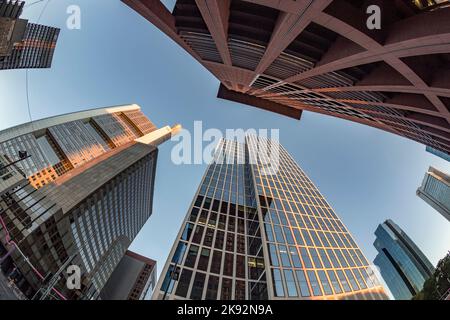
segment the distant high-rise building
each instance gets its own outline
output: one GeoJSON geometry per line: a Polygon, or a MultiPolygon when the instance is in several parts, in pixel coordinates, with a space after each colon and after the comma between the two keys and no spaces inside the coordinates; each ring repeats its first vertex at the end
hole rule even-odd
{"type": "Polygon", "coordinates": [[[244,142],[221,140],[215,151],[214,161],[209,165],[178,234],[153,295],[153,299],[259,300],[264,299],[383,299],[387,297],[372,272],[366,259],[347,229],[319,191],[284,148],[275,141],[249,134],[244,142]],[[279,160],[267,163],[268,158],[260,150],[270,150],[271,154],[279,152],[279,160]]]}
{"type": "Polygon", "coordinates": [[[417,190],[417,195],[445,217],[446,219],[450,221],[450,176],[432,167],[430,167],[424,178],[421,186],[417,190]]]}
{"type": "Polygon", "coordinates": [[[450,154],[448,154],[444,152],[437,150],[427,146],[426,149],[426,151],[439,157],[445,160],[450,162],[450,154]]]}
{"type": "Polygon", "coordinates": [[[153,194],[158,145],[168,139],[179,127],[157,129],[140,110],[137,105],[97,109],[53,117],[21,125],[0,131],[0,153],[22,172],[25,182],[4,192],[0,198],[0,217],[6,227],[0,227],[0,243],[11,253],[6,262],[12,268],[16,267],[22,278],[18,284],[29,298],[42,289],[38,296],[45,293],[46,286],[59,269],[67,263],[80,266],[82,274],[81,290],[68,290],[64,282],[65,272],[56,286],[63,292],[53,292],[61,298],[80,299],[91,299],[97,297],[134,238],[152,213],[153,194]]]}
{"type": "Polygon", "coordinates": [[[432,276],[434,270],[433,266],[426,257],[404,231],[397,226],[393,221],[389,220],[379,225],[375,232],[376,238],[374,245],[379,252],[373,263],[380,268],[380,272],[394,297],[399,300],[409,300],[421,290],[425,281],[432,276]]]}
{"type": "Polygon", "coordinates": [[[23,9],[24,3],[23,1],[0,0],[0,70],[9,69],[32,68],[50,68],[60,29],[32,23],[23,19],[19,19],[23,9]]]}
{"type": "Polygon", "coordinates": [[[156,284],[156,261],[142,256],[136,253],[129,251],[127,251],[102,290],[100,296],[104,300],[149,300],[154,288],[156,284]]]}
{"type": "Polygon", "coordinates": [[[369,1],[331,0],[298,1],[286,0],[177,0],[172,13],[159,0],[122,0],[177,43],[220,80],[219,97],[300,119],[303,110],[347,119],[406,137],[450,155],[450,114],[449,49],[441,47],[450,42],[450,1],[434,0],[373,0],[369,1]],[[377,5],[381,10],[381,28],[367,28],[373,18],[371,5],[377,5]]]}

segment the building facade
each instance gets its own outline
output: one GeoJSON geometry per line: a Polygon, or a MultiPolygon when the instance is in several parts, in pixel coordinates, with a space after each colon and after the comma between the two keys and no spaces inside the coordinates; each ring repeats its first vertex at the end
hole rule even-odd
{"type": "Polygon", "coordinates": [[[17,126],[0,132],[0,152],[11,161],[21,160],[15,164],[23,173],[24,183],[5,192],[0,199],[0,217],[4,224],[0,231],[0,241],[9,254],[8,264],[20,272],[20,287],[29,297],[42,295],[49,279],[66,263],[80,267],[82,276],[81,288],[77,290],[66,290],[64,275],[54,288],[61,288],[62,292],[53,290],[57,298],[78,299],[96,299],[98,295],[134,238],[152,213],[152,205],[158,145],[168,139],[179,127],[157,129],[140,110],[138,105],[96,109],[53,117],[17,126]],[[26,152],[30,156],[18,158],[26,152]]]}
{"type": "Polygon", "coordinates": [[[156,261],[153,260],[140,255],[134,252],[127,250],[127,251],[102,290],[100,296],[104,300],[149,300],[156,284],[156,275],[157,271],[156,266],[156,261]]]}
{"type": "Polygon", "coordinates": [[[398,227],[393,221],[389,220],[379,225],[375,232],[376,238],[374,245],[379,252],[374,260],[374,264],[379,267],[382,276],[396,300],[409,300],[421,290],[425,281],[433,275],[434,270],[433,266],[422,252],[408,236],[405,232],[398,227]]]}
{"type": "Polygon", "coordinates": [[[445,160],[450,162],[450,155],[444,152],[434,149],[430,147],[426,147],[426,151],[445,160]]]}
{"type": "Polygon", "coordinates": [[[421,186],[417,190],[417,195],[445,217],[446,219],[450,221],[450,176],[432,167],[430,167],[424,178],[421,186]]]}
{"type": "Polygon", "coordinates": [[[322,195],[285,149],[275,141],[251,135],[243,141],[222,140],[216,149],[213,162],[209,165],[181,227],[152,298],[156,299],[253,300],[278,299],[385,299],[386,295],[371,270],[366,259],[346,228],[322,195]],[[269,157],[269,153],[260,152],[266,147],[280,157],[269,157]]]}
{"type": "Polygon", "coordinates": [[[172,13],[158,0],[121,0],[152,23],[184,49],[221,81],[218,97],[253,106],[298,119],[304,110],[333,116],[364,124],[397,134],[450,154],[450,83],[448,79],[449,70],[450,10],[449,1],[373,0],[369,1],[335,0],[294,1],[290,0],[177,0],[172,13]],[[380,29],[369,29],[368,24],[379,7],[380,29]],[[375,9],[369,5],[378,5],[375,9]]]}
{"type": "Polygon", "coordinates": [[[19,19],[24,6],[24,2],[20,1],[0,0],[0,70],[11,69],[36,68],[50,68],[52,63],[54,53],[60,30],[57,28],[31,23],[24,19],[19,19]]]}

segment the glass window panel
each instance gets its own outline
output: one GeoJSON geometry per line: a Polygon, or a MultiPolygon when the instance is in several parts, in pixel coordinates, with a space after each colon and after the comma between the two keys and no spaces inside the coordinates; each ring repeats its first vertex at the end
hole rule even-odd
{"type": "Polygon", "coordinates": [[[182,240],[189,241],[192,233],[193,228],[193,224],[189,223],[187,223],[181,237],[182,240]]]}
{"type": "Polygon", "coordinates": [[[290,247],[289,248],[290,254],[294,267],[299,268],[303,267],[302,266],[296,247],[292,246],[290,247]]]}
{"type": "Polygon", "coordinates": [[[332,270],[328,270],[327,272],[334,290],[335,293],[338,294],[342,293],[342,290],[339,284],[339,282],[336,276],[334,271],[332,270]]]}
{"type": "Polygon", "coordinates": [[[303,270],[296,270],[297,280],[298,278],[300,290],[303,297],[309,297],[310,295],[309,287],[308,286],[308,282],[305,275],[303,270]]]}
{"type": "Polygon", "coordinates": [[[211,265],[210,272],[218,274],[220,274],[220,270],[222,261],[222,252],[220,251],[215,250],[213,253],[213,255],[211,265]]]}
{"type": "Polygon", "coordinates": [[[205,282],[205,274],[197,272],[196,276],[195,276],[191,292],[190,299],[194,300],[198,300],[202,299],[203,290],[205,282]]]}
{"type": "Polygon", "coordinates": [[[358,283],[360,288],[362,289],[366,289],[367,287],[361,275],[361,274],[358,269],[353,269],[353,272],[358,283]]]}
{"type": "Polygon", "coordinates": [[[316,268],[322,268],[322,264],[319,257],[316,249],[314,248],[310,248],[309,251],[311,255],[313,261],[316,268]]]}
{"type": "Polygon", "coordinates": [[[337,274],[340,282],[342,286],[346,293],[351,291],[351,289],[345,276],[343,271],[341,270],[337,270],[337,274]]]}
{"type": "Polygon", "coordinates": [[[236,279],[235,286],[235,299],[233,300],[245,300],[246,298],[246,294],[245,292],[246,288],[245,281],[237,280],[236,279]]]}
{"type": "Polygon", "coordinates": [[[302,233],[304,239],[305,239],[307,246],[313,246],[313,244],[309,234],[307,230],[305,229],[301,229],[301,233],[302,233]]]}
{"type": "Polygon", "coordinates": [[[333,294],[332,290],[329,283],[328,279],[324,271],[323,270],[319,270],[318,273],[319,278],[321,282],[323,289],[326,295],[330,295],[333,294]]]}
{"type": "Polygon", "coordinates": [[[219,283],[219,277],[211,275],[209,277],[205,299],[208,300],[217,300],[217,296],[219,283]]]}
{"type": "Polygon", "coordinates": [[[318,249],[319,253],[320,256],[324,266],[324,268],[330,268],[332,267],[330,262],[326,254],[324,249],[318,249]]]}
{"type": "Polygon", "coordinates": [[[274,285],[275,296],[279,297],[283,297],[284,295],[283,283],[280,270],[278,269],[272,269],[272,274],[274,285]]]}
{"type": "Polygon", "coordinates": [[[312,268],[313,266],[307,251],[306,248],[302,247],[301,246],[300,251],[301,255],[305,268],[312,268]]]}
{"type": "Polygon", "coordinates": [[[294,228],[293,231],[295,239],[297,243],[297,245],[304,245],[303,239],[300,233],[300,230],[296,228],[294,228]]]}
{"type": "Polygon", "coordinates": [[[345,272],[348,279],[350,283],[353,290],[359,290],[359,288],[353,274],[350,269],[346,269],[345,272]]]}
{"type": "Polygon", "coordinates": [[[217,230],[216,234],[215,247],[217,249],[222,249],[224,244],[224,239],[225,233],[223,231],[217,230]]]}
{"type": "Polygon", "coordinates": [[[318,296],[322,295],[322,291],[318,282],[317,279],[315,272],[312,270],[308,270],[307,272],[313,294],[314,296],[318,296]]]}
{"type": "Polygon", "coordinates": [[[284,270],[284,274],[286,283],[287,292],[289,297],[294,297],[298,296],[296,285],[293,273],[291,270],[284,270]]]}
{"type": "Polygon", "coordinates": [[[206,271],[208,267],[209,260],[210,254],[210,250],[205,248],[204,247],[201,251],[201,252],[197,268],[200,270],[206,271]]]}
{"type": "Polygon", "coordinates": [[[281,243],[285,243],[284,236],[283,238],[281,227],[277,225],[274,225],[274,229],[276,240],[277,242],[281,243]]]}
{"type": "Polygon", "coordinates": [[[182,260],[184,256],[185,250],[186,252],[187,244],[184,242],[180,241],[178,244],[177,248],[171,261],[177,264],[181,264],[182,260]]]}
{"type": "Polygon", "coordinates": [[[289,228],[287,227],[283,227],[284,233],[286,238],[286,242],[289,244],[295,244],[292,234],[289,228]]]}
{"type": "Polygon", "coordinates": [[[193,268],[195,264],[197,255],[198,253],[199,247],[194,245],[191,245],[189,249],[188,254],[185,261],[185,266],[191,267],[193,268]]]}
{"type": "Polygon", "coordinates": [[[272,244],[269,244],[268,246],[271,263],[272,266],[279,266],[278,258],[277,253],[276,246],[272,244]]]}
{"type": "Polygon", "coordinates": [[[229,276],[233,276],[234,259],[234,255],[230,253],[225,253],[225,258],[224,265],[223,274],[229,276]]]}
{"type": "Polygon", "coordinates": [[[279,247],[280,256],[283,268],[284,267],[290,267],[291,265],[288,254],[286,246],[282,245],[277,246],[279,247]]]}
{"type": "MultiPolygon", "coordinates": [[[[245,257],[241,255],[237,255],[236,258],[236,277],[243,278],[245,278],[245,267],[246,269],[245,261],[245,257]]],[[[244,287],[245,289],[245,284],[244,287]]]]}
{"type": "Polygon", "coordinates": [[[199,244],[200,244],[202,239],[204,227],[202,226],[197,225],[195,229],[195,231],[193,237],[192,242],[199,244]]]}
{"type": "Polygon", "coordinates": [[[222,280],[221,299],[222,300],[231,300],[232,298],[232,280],[228,278],[223,278],[222,280]]]}
{"type": "Polygon", "coordinates": [[[192,275],[192,271],[187,269],[183,269],[181,273],[176,291],[176,295],[183,297],[186,297],[189,288],[190,282],[192,275]]]}
{"type": "Polygon", "coordinates": [[[265,224],[266,236],[268,241],[273,242],[274,242],[274,238],[271,225],[269,224],[265,224]]]}

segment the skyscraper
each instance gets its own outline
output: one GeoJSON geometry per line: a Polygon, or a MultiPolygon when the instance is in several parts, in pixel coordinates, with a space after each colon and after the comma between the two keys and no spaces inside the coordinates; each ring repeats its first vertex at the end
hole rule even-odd
{"type": "Polygon", "coordinates": [[[53,58],[53,56],[60,29],[37,24],[31,23],[24,19],[19,19],[24,6],[24,2],[20,1],[0,0],[0,70],[9,69],[34,68],[50,68],[53,58]]]}
{"type": "Polygon", "coordinates": [[[95,299],[134,238],[152,213],[153,194],[158,145],[171,137],[180,127],[157,129],[140,110],[138,105],[116,107],[97,109],[58,116],[20,125],[0,132],[0,152],[19,168],[26,179],[22,184],[5,192],[0,199],[0,218],[2,222],[0,233],[1,243],[8,252],[8,258],[0,257],[3,262],[9,264],[10,269],[16,268],[20,274],[19,285],[28,297],[44,295],[58,271],[63,268],[62,280],[57,281],[54,296],[63,299],[95,299]],[[78,265],[82,274],[80,290],[67,290],[65,282],[67,265],[78,265]]]}
{"type": "Polygon", "coordinates": [[[149,300],[150,297],[156,284],[156,261],[153,260],[140,255],[134,252],[127,251],[102,290],[100,296],[104,300],[149,300]]]}
{"type": "Polygon", "coordinates": [[[445,160],[450,162],[450,154],[448,154],[444,152],[437,150],[427,146],[426,149],[426,151],[439,157],[445,160]]]}
{"type": "Polygon", "coordinates": [[[445,217],[446,219],[450,221],[450,176],[432,167],[430,167],[424,178],[421,186],[417,190],[417,195],[445,217]]]}
{"type": "Polygon", "coordinates": [[[375,232],[376,238],[374,245],[379,252],[373,263],[380,268],[380,272],[394,297],[399,300],[409,300],[422,289],[424,282],[433,275],[434,270],[433,266],[426,257],[404,231],[397,226],[392,220],[388,220],[379,225],[375,232]]]}
{"type": "Polygon", "coordinates": [[[209,165],[181,227],[153,295],[153,299],[253,300],[258,299],[381,299],[386,297],[383,289],[378,283],[361,251],[346,228],[322,195],[285,149],[275,141],[249,134],[244,141],[221,140],[216,149],[213,162],[209,165]],[[276,153],[280,157],[272,157],[276,153]]]}
{"type": "Polygon", "coordinates": [[[442,47],[449,42],[450,1],[373,0],[369,1],[332,0],[297,1],[287,0],[178,0],[172,13],[159,0],[122,0],[176,42],[220,80],[219,97],[279,113],[299,120],[303,110],[329,115],[368,125],[409,138],[450,155],[450,86],[448,81],[449,49],[442,47]],[[380,28],[369,27],[379,9],[380,28]]]}

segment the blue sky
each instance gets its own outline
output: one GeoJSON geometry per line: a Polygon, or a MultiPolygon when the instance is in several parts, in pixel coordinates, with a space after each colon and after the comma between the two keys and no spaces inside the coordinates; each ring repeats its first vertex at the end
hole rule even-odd
{"type": "MultiPolygon", "coordinates": [[[[336,118],[305,112],[299,121],[216,98],[219,82],[197,62],[157,29],[118,0],[51,0],[40,22],[62,28],[51,70],[29,70],[29,90],[31,114],[33,119],[91,108],[133,103],[139,104],[147,116],[158,126],[179,123],[191,130],[195,120],[202,120],[204,128],[279,128],[281,142],[318,187],[350,230],[368,258],[372,260],[377,252],[373,249],[374,232],[378,224],[389,217],[404,229],[435,265],[450,249],[450,223],[414,194],[430,164],[450,173],[450,163],[425,152],[424,146],[409,140],[365,126],[336,118]],[[81,31],[66,29],[67,7],[73,4],[80,5],[82,17],[81,31]]],[[[161,270],[205,169],[207,165],[173,165],[169,157],[174,143],[169,142],[160,147],[153,214],[132,245],[132,250],[157,260],[161,270]]],[[[26,98],[24,70],[0,71],[0,130],[29,120],[26,98]]],[[[26,8],[23,16],[35,22],[45,2],[26,8]]],[[[172,6],[173,0],[164,1],[172,6]]]]}

